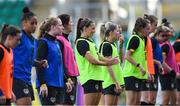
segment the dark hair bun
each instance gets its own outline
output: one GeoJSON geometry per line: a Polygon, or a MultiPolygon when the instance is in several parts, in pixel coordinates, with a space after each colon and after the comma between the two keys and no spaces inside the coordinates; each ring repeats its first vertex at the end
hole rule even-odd
{"type": "Polygon", "coordinates": [[[30,10],[27,6],[23,8],[23,13],[27,13],[32,12],[30,10]]]}
{"type": "Polygon", "coordinates": [[[162,20],[162,23],[166,23],[167,21],[166,17],[165,19],[164,17],[162,20]]]}
{"type": "Polygon", "coordinates": [[[145,20],[148,16],[148,14],[144,14],[143,18],[145,18],[145,20]]]}

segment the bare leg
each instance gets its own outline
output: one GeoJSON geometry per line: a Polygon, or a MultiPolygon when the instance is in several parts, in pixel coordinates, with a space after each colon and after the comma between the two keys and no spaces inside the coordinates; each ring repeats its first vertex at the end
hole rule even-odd
{"type": "Polygon", "coordinates": [[[136,92],[136,105],[140,105],[141,93],[142,92],[136,92]]]}
{"type": "Polygon", "coordinates": [[[120,96],[115,96],[114,103],[114,105],[117,105],[118,103],[118,97],[120,96]]]}
{"type": "Polygon", "coordinates": [[[126,91],[126,104],[127,106],[130,105],[137,105],[136,102],[137,92],[133,91],[126,91]]]}
{"type": "Polygon", "coordinates": [[[171,105],[175,105],[176,103],[176,94],[175,90],[169,92],[171,93],[170,99],[170,103],[171,105]]]}
{"type": "Polygon", "coordinates": [[[17,106],[20,105],[31,105],[32,104],[31,97],[23,97],[25,98],[21,98],[17,100],[16,99],[16,104],[17,106]]]}
{"type": "Polygon", "coordinates": [[[84,94],[85,100],[85,105],[98,105],[97,101],[101,100],[100,99],[99,97],[99,100],[97,100],[98,98],[97,99],[98,95],[97,93],[87,93],[89,94],[84,94]]]}
{"type": "Polygon", "coordinates": [[[101,98],[99,104],[100,105],[105,105],[105,95],[103,94],[102,93],[101,98]]]}
{"type": "Polygon", "coordinates": [[[172,91],[161,91],[162,95],[162,105],[168,105],[170,101],[171,92],[170,94],[170,92],[172,91]]]}
{"type": "Polygon", "coordinates": [[[176,104],[179,105],[180,105],[180,91],[177,91],[176,94],[177,95],[177,99],[176,104]]]}
{"type": "Polygon", "coordinates": [[[141,92],[141,97],[140,101],[142,102],[149,103],[148,98],[148,92],[150,91],[141,91],[140,94],[141,92]]]}
{"type": "Polygon", "coordinates": [[[157,103],[156,102],[157,91],[149,91],[149,103],[153,104],[157,103]]]}
{"type": "Polygon", "coordinates": [[[105,105],[114,105],[114,99],[115,99],[114,95],[105,95],[105,105]]]}
{"type": "Polygon", "coordinates": [[[96,96],[96,104],[99,104],[101,97],[102,93],[97,93],[96,96]]]}

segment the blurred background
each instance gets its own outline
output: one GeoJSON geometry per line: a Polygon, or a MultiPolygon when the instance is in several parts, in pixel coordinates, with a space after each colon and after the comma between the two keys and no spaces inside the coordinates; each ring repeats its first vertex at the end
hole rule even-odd
{"type": "MultiPolygon", "coordinates": [[[[78,18],[83,17],[88,17],[95,21],[97,26],[97,30],[95,34],[94,39],[98,45],[100,41],[99,31],[101,23],[110,20],[119,24],[122,26],[124,38],[125,40],[125,47],[128,38],[132,31],[134,26],[134,23],[137,17],[140,17],[144,15],[142,14],[152,14],[158,17],[159,21],[158,25],[159,24],[161,24],[161,19],[165,17],[166,18],[173,24],[175,30],[174,34],[175,36],[171,39],[172,43],[176,38],[180,29],[180,0],[0,0],[0,26],[1,26],[5,23],[15,25],[21,27],[21,22],[20,22],[22,14],[22,10],[25,6],[29,6],[33,12],[37,15],[38,19],[38,25],[46,18],[52,16],[56,16],[65,13],[71,15],[73,19],[74,23],[74,30],[70,37],[71,42],[74,42],[75,35],[75,31],[78,18]]],[[[124,93],[123,95],[120,99],[119,103],[124,105],[125,101],[125,98],[124,93]]],[[[33,80],[32,80],[34,83],[35,76],[35,72],[33,69],[33,77],[32,75],[33,80]]],[[[36,105],[40,103],[37,100],[37,96],[36,97],[36,101],[33,103],[36,105]]],[[[37,30],[34,36],[37,34],[38,30],[37,30]]]]}
{"type": "MultiPolygon", "coordinates": [[[[159,20],[159,25],[160,23],[162,18],[165,17],[173,24],[176,32],[178,32],[180,27],[180,10],[180,0],[0,0],[0,26],[4,23],[20,26],[20,20],[22,13],[22,8],[27,5],[31,8],[33,12],[37,15],[39,24],[47,17],[51,16],[55,16],[59,15],[63,13],[69,14],[73,17],[75,26],[79,17],[88,17],[92,19],[96,22],[97,26],[97,33],[98,35],[98,31],[100,24],[101,23],[110,20],[122,25],[123,29],[125,38],[131,33],[134,26],[135,19],[140,16],[143,16],[144,13],[149,14],[153,14],[157,16],[159,20]]],[[[97,40],[98,42],[98,38],[97,36],[97,40]]]]}

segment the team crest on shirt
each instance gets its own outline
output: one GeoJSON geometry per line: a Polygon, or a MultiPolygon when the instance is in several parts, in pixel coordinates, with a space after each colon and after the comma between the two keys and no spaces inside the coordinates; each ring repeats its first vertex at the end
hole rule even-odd
{"type": "Polygon", "coordinates": [[[55,103],[56,99],[55,97],[51,97],[50,100],[52,103],[55,103]]]}
{"type": "Polygon", "coordinates": [[[98,84],[95,85],[96,90],[100,89],[99,88],[98,84]]]}
{"type": "Polygon", "coordinates": [[[24,88],[26,89],[23,89],[24,94],[28,94],[29,93],[29,89],[28,88],[24,88]]]}
{"type": "Polygon", "coordinates": [[[139,87],[138,83],[135,83],[135,87],[138,88],[139,87]]]}

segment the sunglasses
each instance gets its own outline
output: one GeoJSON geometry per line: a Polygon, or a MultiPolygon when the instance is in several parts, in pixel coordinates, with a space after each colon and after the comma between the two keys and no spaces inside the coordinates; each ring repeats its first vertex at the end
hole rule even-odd
{"type": "Polygon", "coordinates": [[[162,38],[163,37],[167,37],[172,36],[174,35],[171,33],[166,33],[168,32],[164,33],[161,33],[162,38]]]}
{"type": "Polygon", "coordinates": [[[164,37],[162,38],[170,36],[166,34],[163,35],[160,36],[164,37]]]}

